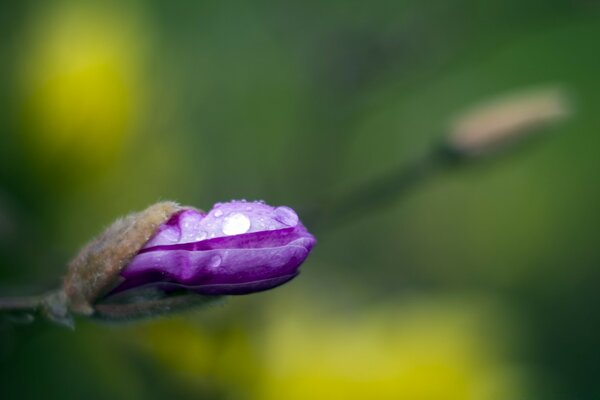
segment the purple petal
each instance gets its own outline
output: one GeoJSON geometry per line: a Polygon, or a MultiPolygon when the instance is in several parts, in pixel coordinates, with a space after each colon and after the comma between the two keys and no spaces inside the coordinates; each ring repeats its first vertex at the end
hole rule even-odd
{"type": "Polygon", "coordinates": [[[272,207],[260,202],[233,201],[229,203],[218,204],[208,213],[187,209],[175,215],[158,229],[156,233],[122,271],[123,282],[113,293],[153,285],[162,290],[186,289],[205,294],[243,294],[269,289],[287,282],[298,274],[298,268],[307,257],[316,240],[300,222],[295,212],[287,207],[272,207]]]}

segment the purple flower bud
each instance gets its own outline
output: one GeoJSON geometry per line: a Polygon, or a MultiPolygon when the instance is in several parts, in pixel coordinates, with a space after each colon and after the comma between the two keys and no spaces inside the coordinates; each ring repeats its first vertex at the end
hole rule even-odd
{"type": "Polygon", "coordinates": [[[129,290],[144,288],[158,289],[166,293],[182,290],[211,295],[245,294],[269,289],[287,282],[298,274],[298,268],[307,257],[316,240],[302,224],[294,211],[287,207],[272,207],[261,202],[232,201],[228,203],[217,204],[207,213],[190,208],[186,208],[174,214],[157,229],[155,233],[120,272],[123,281],[108,296],[118,295],[129,290]]]}

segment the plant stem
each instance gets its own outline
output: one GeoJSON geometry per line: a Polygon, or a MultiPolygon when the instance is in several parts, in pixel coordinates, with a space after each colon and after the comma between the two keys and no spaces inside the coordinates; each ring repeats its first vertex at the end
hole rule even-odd
{"type": "Polygon", "coordinates": [[[44,302],[45,296],[29,296],[27,297],[20,297],[4,298],[0,298],[0,312],[35,312],[39,311],[44,302]]]}
{"type": "Polygon", "coordinates": [[[39,316],[70,328],[74,327],[72,318],[67,307],[65,293],[61,290],[56,290],[41,295],[6,298],[0,298],[0,314],[6,313],[32,315],[39,316]]]}
{"type": "Polygon", "coordinates": [[[453,153],[443,146],[434,146],[432,150],[406,166],[399,167],[366,182],[347,192],[330,195],[322,199],[315,208],[306,212],[308,224],[313,231],[325,231],[334,229],[344,224],[358,219],[369,214],[374,210],[379,210],[389,205],[420,185],[434,178],[441,172],[458,163],[461,159],[459,155],[453,153]]]}

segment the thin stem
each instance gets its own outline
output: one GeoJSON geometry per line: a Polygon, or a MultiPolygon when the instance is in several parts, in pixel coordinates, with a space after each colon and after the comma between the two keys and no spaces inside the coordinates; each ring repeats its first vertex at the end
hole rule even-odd
{"type": "Polygon", "coordinates": [[[26,297],[0,298],[0,312],[37,312],[41,307],[46,296],[29,296],[26,297]]]}
{"type": "Polygon", "coordinates": [[[41,295],[33,296],[28,296],[8,298],[0,298],[0,314],[5,313],[20,314],[40,316],[44,318],[70,328],[74,328],[73,320],[67,307],[65,293],[61,290],[56,290],[41,295]]]}
{"type": "Polygon", "coordinates": [[[389,205],[418,186],[430,180],[449,167],[455,164],[459,159],[456,154],[451,153],[444,146],[436,146],[428,153],[409,164],[392,170],[385,174],[362,184],[350,191],[327,196],[319,202],[319,206],[306,212],[308,224],[312,230],[319,231],[331,230],[351,221],[355,221],[373,210],[378,210],[389,205]]]}

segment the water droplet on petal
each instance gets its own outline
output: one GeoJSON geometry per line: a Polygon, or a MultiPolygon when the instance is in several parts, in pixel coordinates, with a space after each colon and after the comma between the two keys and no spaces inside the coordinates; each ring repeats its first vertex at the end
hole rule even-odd
{"type": "Polygon", "coordinates": [[[290,208],[285,206],[276,207],[275,211],[276,219],[281,222],[289,226],[296,226],[299,219],[296,213],[290,208]]]}
{"type": "Polygon", "coordinates": [[[198,241],[203,240],[207,237],[207,233],[203,231],[200,231],[195,235],[194,240],[198,241]]]}
{"type": "Polygon", "coordinates": [[[227,235],[234,235],[246,233],[250,228],[251,223],[249,218],[245,214],[239,213],[233,213],[226,217],[222,229],[223,233],[227,235]]]}
{"type": "Polygon", "coordinates": [[[212,268],[220,267],[222,260],[221,256],[217,255],[214,255],[209,261],[208,266],[212,268]]]}
{"type": "Polygon", "coordinates": [[[214,212],[214,216],[218,218],[222,216],[223,215],[223,211],[219,209],[214,212]]]}

